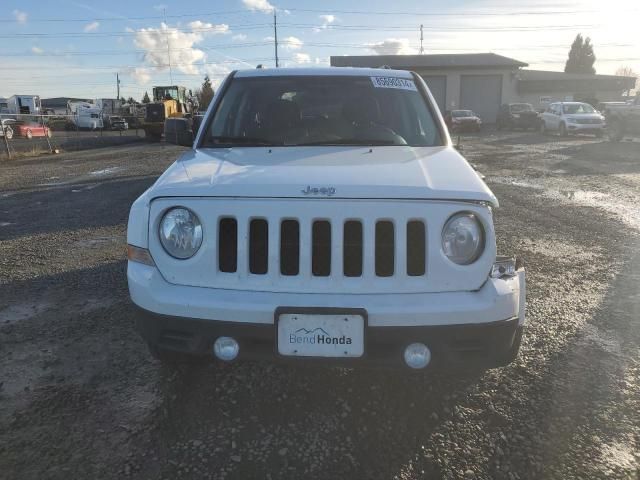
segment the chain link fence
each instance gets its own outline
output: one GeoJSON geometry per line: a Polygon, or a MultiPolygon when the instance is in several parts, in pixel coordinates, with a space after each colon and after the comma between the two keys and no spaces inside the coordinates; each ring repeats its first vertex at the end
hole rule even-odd
{"type": "Polygon", "coordinates": [[[63,151],[74,151],[119,145],[144,140],[145,134],[137,119],[117,116],[112,116],[105,119],[98,118],[88,122],[79,122],[77,116],[66,114],[57,115],[53,114],[42,115],[24,114],[8,114],[2,113],[0,117],[0,159],[8,159],[36,155],[43,153],[57,153],[63,151]]]}

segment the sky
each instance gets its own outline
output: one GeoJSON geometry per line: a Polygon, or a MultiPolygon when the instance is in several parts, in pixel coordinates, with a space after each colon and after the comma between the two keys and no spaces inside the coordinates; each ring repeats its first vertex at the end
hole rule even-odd
{"type": "Polygon", "coordinates": [[[383,1],[326,0],[320,1],[292,0],[192,0],[188,2],[168,0],[116,0],[92,2],[88,0],[0,0],[0,98],[16,94],[37,94],[43,97],[113,98],[116,94],[116,72],[120,77],[120,96],[140,98],[155,85],[179,84],[195,90],[207,74],[216,86],[230,70],[252,68],[259,64],[274,68],[274,41],[273,12],[277,13],[280,67],[328,67],[330,55],[420,54],[420,25],[423,25],[424,53],[469,53],[492,52],[527,62],[529,68],[562,71],[571,42],[578,33],[591,38],[595,48],[597,73],[612,74],[623,65],[640,73],[640,37],[637,20],[640,16],[640,4],[636,1],[546,0],[517,3],[503,0],[407,0],[383,1]]]}

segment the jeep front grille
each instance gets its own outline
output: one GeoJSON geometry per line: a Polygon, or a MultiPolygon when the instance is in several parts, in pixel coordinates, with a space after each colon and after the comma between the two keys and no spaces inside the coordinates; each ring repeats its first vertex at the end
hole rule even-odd
{"type": "MultiPolygon", "coordinates": [[[[279,255],[279,274],[287,276],[295,276],[300,274],[301,252],[301,227],[299,221],[292,219],[283,219],[274,225],[265,219],[251,219],[248,226],[248,238],[246,243],[238,240],[238,221],[234,218],[222,218],[218,223],[218,268],[220,272],[232,273],[238,270],[238,258],[244,256],[248,259],[248,268],[250,273],[256,275],[265,275],[269,273],[269,255],[273,248],[279,255]],[[279,245],[271,245],[269,241],[271,227],[279,230],[279,245]]],[[[311,223],[311,230],[308,237],[311,241],[310,249],[311,275],[317,277],[327,277],[337,275],[349,277],[359,277],[363,275],[364,255],[363,223],[357,220],[349,220],[338,226],[327,220],[316,220],[311,223]],[[333,255],[339,255],[340,263],[332,262],[333,255]],[[341,271],[332,271],[337,265],[341,265],[341,271]],[[333,235],[337,228],[339,235],[333,235]]],[[[375,221],[373,259],[375,275],[379,277],[391,277],[396,272],[396,226],[393,221],[384,219],[375,221]]],[[[398,227],[405,231],[406,273],[410,276],[423,276],[426,272],[426,228],[423,221],[412,220],[398,227]]]]}

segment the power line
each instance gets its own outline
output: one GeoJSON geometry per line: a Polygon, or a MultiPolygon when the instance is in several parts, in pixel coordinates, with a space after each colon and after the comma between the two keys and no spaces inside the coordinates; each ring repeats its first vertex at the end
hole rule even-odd
{"type": "MultiPolygon", "coordinates": [[[[166,49],[152,49],[146,50],[135,49],[131,50],[98,50],[76,51],[62,51],[38,53],[0,53],[0,57],[12,57],[33,58],[50,56],[54,57],[103,55],[108,56],[143,54],[162,51],[166,49]]],[[[210,51],[273,45],[272,42],[249,42],[240,44],[199,45],[191,48],[171,48],[172,52],[181,51],[189,51],[194,49],[210,51]]],[[[340,47],[364,49],[369,49],[376,44],[322,42],[304,42],[303,47],[340,47]]],[[[569,48],[569,44],[545,44],[541,45],[522,45],[514,47],[497,46],[493,47],[487,47],[482,51],[489,50],[523,50],[557,48],[569,48]]],[[[468,48],[455,48],[425,45],[426,48],[432,51],[463,51],[468,52],[472,50],[468,48]]],[[[636,47],[632,44],[612,43],[596,44],[596,49],[614,47],[619,48],[636,47]]],[[[286,44],[292,45],[298,43],[285,40],[279,40],[279,45],[286,44]]],[[[420,44],[408,44],[410,48],[419,48],[420,44]]]]}

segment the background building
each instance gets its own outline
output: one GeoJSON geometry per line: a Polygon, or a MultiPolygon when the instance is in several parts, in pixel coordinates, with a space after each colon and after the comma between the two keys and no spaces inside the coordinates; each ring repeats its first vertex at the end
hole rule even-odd
{"type": "Polygon", "coordinates": [[[495,122],[500,105],[504,103],[517,102],[531,103],[536,108],[543,108],[548,102],[563,100],[589,100],[608,101],[621,100],[622,92],[635,86],[635,78],[608,75],[574,74],[523,69],[528,63],[491,53],[475,54],[397,55],[347,56],[332,56],[330,60],[332,66],[343,67],[386,67],[414,71],[424,78],[442,112],[455,109],[471,109],[489,123],[495,122]]]}

